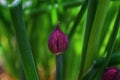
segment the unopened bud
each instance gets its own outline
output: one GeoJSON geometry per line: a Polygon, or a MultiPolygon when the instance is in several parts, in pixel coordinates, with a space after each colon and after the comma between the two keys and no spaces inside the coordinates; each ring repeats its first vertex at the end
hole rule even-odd
{"type": "Polygon", "coordinates": [[[59,22],[56,27],[52,33],[51,34],[49,38],[48,43],[49,50],[53,53],[57,55],[65,51],[68,45],[68,39],[66,35],[60,30],[59,25],[60,27],[59,22]]]}
{"type": "Polygon", "coordinates": [[[102,80],[120,80],[116,78],[118,77],[117,76],[119,72],[119,69],[115,67],[109,67],[109,68],[105,70],[102,76],[102,80]]]}

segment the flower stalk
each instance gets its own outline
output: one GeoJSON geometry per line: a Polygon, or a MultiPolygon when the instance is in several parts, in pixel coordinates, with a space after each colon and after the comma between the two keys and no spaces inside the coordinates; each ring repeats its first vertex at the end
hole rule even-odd
{"type": "Polygon", "coordinates": [[[63,52],[67,49],[68,45],[68,39],[66,35],[60,30],[60,24],[58,23],[55,29],[55,31],[54,29],[50,36],[48,41],[48,45],[49,49],[52,53],[56,55],[56,80],[62,80],[62,52],[63,52]]]}
{"type": "Polygon", "coordinates": [[[62,54],[58,54],[60,55],[56,55],[56,80],[62,80],[62,54]]]}

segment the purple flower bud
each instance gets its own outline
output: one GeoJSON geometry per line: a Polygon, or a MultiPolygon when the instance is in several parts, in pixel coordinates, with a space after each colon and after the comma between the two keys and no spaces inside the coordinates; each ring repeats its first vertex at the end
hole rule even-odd
{"type": "Polygon", "coordinates": [[[68,39],[66,35],[61,31],[59,27],[60,26],[58,23],[55,29],[52,33],[49,38],[48,43],[49,50],[53,53],[57,55],[66,50],[66,49],[68,45],[68,39]]]}
{"type": "Polygon", "coordinates": [[[110,67],[104,71],[102,78],[102,80],[118,80],[120,79],[116,79],[119,72],[119,69],[115,67],[110,67]]]}

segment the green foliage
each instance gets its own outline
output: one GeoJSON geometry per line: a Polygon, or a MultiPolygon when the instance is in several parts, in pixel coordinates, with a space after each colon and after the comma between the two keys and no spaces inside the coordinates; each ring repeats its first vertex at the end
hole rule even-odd
{"type": "MultiPolygon", "coordinates": [[[[49,36],[59,20],[60,22],[60,27],[63,32],[68,35],[69,41],[69,45],[67,49],[63,54],[62,67],[62,76],[63,80],[101,80],[102,71],[109,66],[115,66],[119,67],[120,61],[119,56],[120,58],[120,17],[119,19],[120,13],[120,1],[118,0],[73,0],[35,0],[22,0],[22,4],[9,7],[7,6],[15,1],[11,0],[2,0],[8,2],[4,3],[1,0],[0,3],[0,67],[2,61],[2,66],[5,71],[4,73],[8,73],[15,80],[38,80],[38,74],[41,80],[55,80],[55,66],[56,62],[55,55],[51,54],[51,53],[48,49],[48,40],[49,36]],[[20,6],[18,7],[15,6],[20,6]]],[[[15,0],[18,1],[20,0],[15,0]]]]}

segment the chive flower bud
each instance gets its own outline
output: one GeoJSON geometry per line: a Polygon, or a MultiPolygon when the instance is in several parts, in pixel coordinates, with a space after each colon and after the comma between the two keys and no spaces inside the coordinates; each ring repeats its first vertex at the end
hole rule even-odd
{"type": "Polygon", "coordinates": [[[60,30],[60,27],[59,22],[56,27],[51,34],[49,38],[48,43],[49,50],[53,53],[57,55],[65,51],[68,45],[68,39],[66,35],[60,30]]]}
{"type": "Polygon", "coordinates": [[[115,67],[109,67],[109,68],[105,70],[102,76],[102,80],[120,80],[116,78],[118,77],[117,76],[119,72],[119,69],[115,67]]]}

